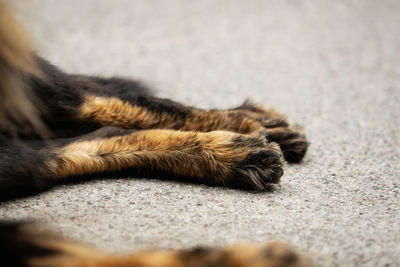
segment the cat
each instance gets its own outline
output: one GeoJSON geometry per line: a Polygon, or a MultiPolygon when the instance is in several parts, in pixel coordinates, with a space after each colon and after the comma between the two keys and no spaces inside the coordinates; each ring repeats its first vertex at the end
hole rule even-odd
{"type": "MultiPolygon", "coordinates": [[[[138,81],[118,77],[106,78],[65,73],[32,51],[23,30],[6,9],[4,5],[0,6],[0,201],[36,194],[57,185],[77,180],[108,176],[126,176],[155,177],[216,186],[225,186],[248,190],[266,190],[274,183],[278,183],[283,174],[285,163],[300,162],[306,153],[309,143],[300,128],[290,126],[284,116],[271,109],[267,110],[260,106],[247,101],[238,107],[224,110],[214,109],[201,109],[153,96],[150,89],[138,81]]],[[[9,262],[14,266],[226,266],[311,266],[308,258],[279,243],[260,245],[249,244],[217,249],[200,248],[175,251],[150,251],[124,256],[109,255],[98,250],[41,233],[35,224],[24,222],[13,222],[1,221],[0,226],[0,252],[4,262],[9,262]]]]}

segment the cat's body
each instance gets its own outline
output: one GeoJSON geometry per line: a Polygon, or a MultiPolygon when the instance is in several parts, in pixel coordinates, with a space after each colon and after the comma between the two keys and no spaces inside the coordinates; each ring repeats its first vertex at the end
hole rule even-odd
{"type": "MultiPolygon", "coordinates": [[[[66,74],[29,50],[23,38],[14,38],[7,29],[18,25],[10,19],[0,21],[0,92],[2,107],[0,111],[0,199],[5,200],[36,193],[56,185],[68,182],[73,178],[86,179],[112,175],[163,177],[170,179],[246,189],[264,190],[272,183],[277,183],[282,175],[285,162],[300,162],[306,152],[308,143],[304,135],[296,129],[291,127],[280,114],[246,102],[239,107],[227,110],[204,110],[180,104],[170,100],[154,97],[146,87],[135,81],[119,78],[103,78],[66,74]]],[[[0,234],[3,238],[0,248],[10,260],[14,259],[16,263],[37,266],[74,266],[79,265],[110,266],[127,264],[133,266],[242,266],[275,266],[297,264],[301,262],[301,258],[282,245],[254,246],[216,250],[175,251],[143,253],[127,257],[115,257],[61,241],[51,241],[45,236],[35,236],[34,231],[24,224],[3,222],[0,226],[0,234]],[[11,233],[15,238],[15,242],[9,238],[11,233]],[[152,262],[150,257],[159,259],[152,262]],[[69,252],[72,256],[66,257],[69,252]]],[[[5,14],[4,7],[0,7],[1,12],[5,14]]]]}

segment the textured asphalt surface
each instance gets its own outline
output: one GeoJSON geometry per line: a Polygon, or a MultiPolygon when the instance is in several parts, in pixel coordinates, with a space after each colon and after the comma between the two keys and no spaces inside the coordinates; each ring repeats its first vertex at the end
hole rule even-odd
{"type": "Polygon", "coordinates": [[[137,178],[95,181],[60,187],[37,196],[1,204],[0,217],[12,219],[33,218],[42,221],[61,234],[115,252],[125,252],[151,248],[180,248],[200,245],[215,246],[244,242],[284,241],[307,253],[321,266],[400,266],[400,45],[400,1],[213,1],[158,0],[140,1],[87,1],[25,1],[15,12],[30,31],[41,54],[67,71],[108,76],[119,75],[141,79],[158,90],[158,95],[201,107],[232,107],[249,98],[286,114],[290,121],[302,124],[312,145],[302,164],[288,166],[280,184],[272,192],[254,193],[228,189],[137,178]]]}

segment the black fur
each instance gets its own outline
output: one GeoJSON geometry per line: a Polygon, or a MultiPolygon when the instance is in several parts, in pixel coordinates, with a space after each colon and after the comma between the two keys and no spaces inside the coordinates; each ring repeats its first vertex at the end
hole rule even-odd
{"type": "MultiPolygon", "coordinates": [[[[40,170],[44,170],[43,163],[45,160],[45,155],[37,151],[41,151],[39,141],[32,141],[27,143],[23,143],[16,141],[9,140],[6,142],[1,139],[0,144],[0,201],[7,200],[11,198],[35,194],[52,186],[48,179],[44,179],[49,176],[40,170]]],[[[46,155],[47,158],[50,155],[46,155]]]]}
{"type": "Polygon", "coordinates": [[[58,254],[59,253],[56,249],[45,248],[41,247],[34,243],[36,239],[34,234],[29,232],[29,230],[24,231],[23,227],[27,227],[30,223],[24,222],[14,222],[0,221],[0,257],[2,264],[7,264],[5,266],[10,266],[21,267],[28,266],[28,260],[32,258],[44,257],[58,254]]]}

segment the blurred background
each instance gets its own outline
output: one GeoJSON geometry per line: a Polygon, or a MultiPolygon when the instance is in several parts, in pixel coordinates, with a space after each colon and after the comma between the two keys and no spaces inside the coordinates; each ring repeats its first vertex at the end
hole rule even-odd
{"type": "Polygon", "coordinates": [[[212,246],[243,242],[285,241],[309,253],[321,266],[379,266],[400,264],[400,197],[400,139],[399,135],[400,115],[400,2],[396,0],[368,1],[296,1],[162,0],[133,1],[129,0],[71,0],[67,1],[36,0],[10,3],[15,15],[29,31],[40,54],[68,72],[110,76],[122,76],[140,79],[156,89],[158,95],[205,108],[228,108],[239,104],[248,98],[286,114],[290,122],[302,124],[312,145],[303,164],[288,167],[280,185],[272,192],[257,194],[228,189],[133,178],[129,180],[94,181],[72,186],[63,186],[39,196],[7,203],[0,208],[2,218],[37,218],[47,223],[64,235],[93,244],[110,251],[133,251],[146,248],[178,248],[200,245],[212,246]]]}

